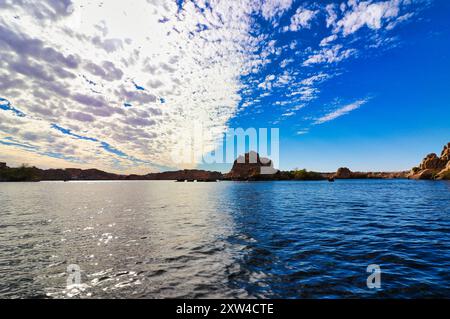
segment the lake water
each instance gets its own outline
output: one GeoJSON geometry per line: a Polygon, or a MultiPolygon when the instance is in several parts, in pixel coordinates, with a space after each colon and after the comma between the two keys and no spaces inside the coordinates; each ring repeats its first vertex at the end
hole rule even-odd
{"type": "Polygon", "coordinates": [[[334,182],[259,182],[177,183],[169,181],[83,182],[0,183],[0,298],[110,298],[214,298],[371,298],[450,297],[450,182],[394,180],[341,180],[334,182]],[[369,289],[366,284],[368,264],[378,264],[381,269],[381,289],[369,289]],[[68,265],[80,273],[80,284],[67,287],[68,265]]]}

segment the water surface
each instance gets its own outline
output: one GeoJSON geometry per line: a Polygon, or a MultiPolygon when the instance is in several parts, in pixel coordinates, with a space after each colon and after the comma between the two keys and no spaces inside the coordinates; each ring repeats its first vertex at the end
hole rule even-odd
{"type": "Polygon", "coordinates": [[[7,298],[214,298],[375,298],[450,297],[450,182],[394,180],[350,180],[334,182],[262,182],[178,183],[165,181],[0,183],[0,297],[7,298]],[[368,264],[378,264],[382,268],[381,289],[367,289],[368,264]],[[81,284],[67,288],[67,267],[74,264],[81,268],[81,284]]]}

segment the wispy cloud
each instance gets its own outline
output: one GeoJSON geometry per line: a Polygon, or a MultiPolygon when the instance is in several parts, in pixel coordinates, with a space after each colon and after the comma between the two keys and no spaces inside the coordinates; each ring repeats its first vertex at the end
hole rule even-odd
{"type": "Polygon", "coordinates": [[[309,133],[309,129],[303,129],[298,131],[297,130],[296,135],[304,135],[309,133]]]}
{"type": "Polygon", "coordinates": [[[359,100],[352,103],[339,108],[321,117],[316,119],[313,124],[316,125],[322,124],[331,121],[347,114],[355,110],[360,108],[360,107],[365,104],[370,100],[367,98],[365,99],[359,100]]]}
{"type": "Polygon", "coordinates": [[[309,66],[314,64],[325,63],[329,64],[334,63],[340,62],[344,60],[357,53],[357,49],[345,49],[342,45],[338,44],[340,45],[336,45],[329,49],[323,49],[319,51],[315,54],[310,56],[303,64],[305,66],[309,66]]]}

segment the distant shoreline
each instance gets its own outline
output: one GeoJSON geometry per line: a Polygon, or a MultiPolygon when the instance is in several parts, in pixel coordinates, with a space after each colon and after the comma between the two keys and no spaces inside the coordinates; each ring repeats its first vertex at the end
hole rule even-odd
{"type": "MultiPolygon", "coordinates": [[[[113,180],[115,179],[107,180],[91,180],[88,179],[84,180],[71,180],[67,181],[61,180],[48,180],[26,181],[0,181],[0,184],[10,184],[33,183],[56,183],[97,182],[159,182],[157,181],[166,182],[177,182],[177,180],[155,180],[157,179],[149,180],[113,180]]],[[[218,183],[228,182],[245,183],[253,182],[257,183],[262,182],[327,182],[327,179],[315,180],[309,180],[293,179],[287,180],[275,179],[243,180],[228,180],[224,179],[222,180],[212,181],[213,183],[217,182],[218,183]]],[[[360,181],[369,180],[377,181],[384,180],[401,180],[405,181],[409,180],[416,181],[420,181],[417,179],[413,179],[404,177],[406,178],[358,178],[340,179],[336,179],[336,181],[341,181],[362,180],[360,181]]],[[[210,183],[203,181],[184,181],[178,183],[210,183]]],[[[430,180],[433,181],[447,181],[445,180],[430,180]]]]}
{"type": "Polygon", "coordinates": [[[34,167],[20,166],[22,167],[11,168],[3,164],[0,168],[0,182],[26,182],[59,181],[63,182],[74,181],[150,181],[159,180],[185,182],[205,182],[228,181],[314,181],[327,180],[331,178],[340,179],[406,179],[407,172],[352,172],[347,169],[341,169],[334,173],[329,172],[323,173],[304,170],[278,171],[273,174],[258,174],[254,172],[255,168],[259,170],[260,167],[258,163],[235,164],[234,168],[229,173],[225,174],[213,171],[197,170],[185,170],[171,171],[141,175],[132,174],[130,175],[122,175],[106,172],[96,169],[77,169],[73,168],[61,169],[49,169],[45,170],[34,167]],[[239,166],[252,166],[250,170],[246,167],[244,172],[239,171],[239,166]]]}
{"type": "Polygon", "coordinates": [[[45,170],[34,167],[23,166],[16,168],[9,168],[5,162],[0,162],[0,182],[27,182],[50,181],[116,181],[139,180],[171,180],[181,182],[196,182],[237,181],[304,181],[327,180],[332,182],[338,179],[401,179],[450,180],[450,142],[444,148],[439,158],[435,153],[428,154],[419,166],[413,168],[409,171],[389,172],[353,172],[345,167],[341,167],[334,173],[323,173],[297,169],[289,171],[282,171],[274,169],[272,161],[266,158],[261,158],[258,153],[252,151],[236,158],[229,173],[224,174],[220,172],[194,169],[162,172],[143,175],[132,174],[128,175],[123,175],[105,172],[97,169],[79,169],[75,168],[59,169],[49,169],[45,170]]]}

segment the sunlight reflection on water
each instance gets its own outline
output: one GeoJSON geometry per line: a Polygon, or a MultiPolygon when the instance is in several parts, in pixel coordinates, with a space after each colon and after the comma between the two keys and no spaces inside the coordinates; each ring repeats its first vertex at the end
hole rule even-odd
{"type": "Polygon", "coordinates": [[[162,181],[94,182],[0,184],[1,216],[0,229],[0,297],[82,297],[156,298],[173,297],[185,298],[238,297],[314,298],[319,297],[405,297],[450,296],[450,207],[450,183],[418,181],[345,181],[329,182],[179,183],[162,181]],[[366,288],[366,266],[379,263],[383,272],[383,288],[375,291],[366,288]],[[67,268],[71,263],[81,267],[81,284],[66,288],[67,268]]]}

